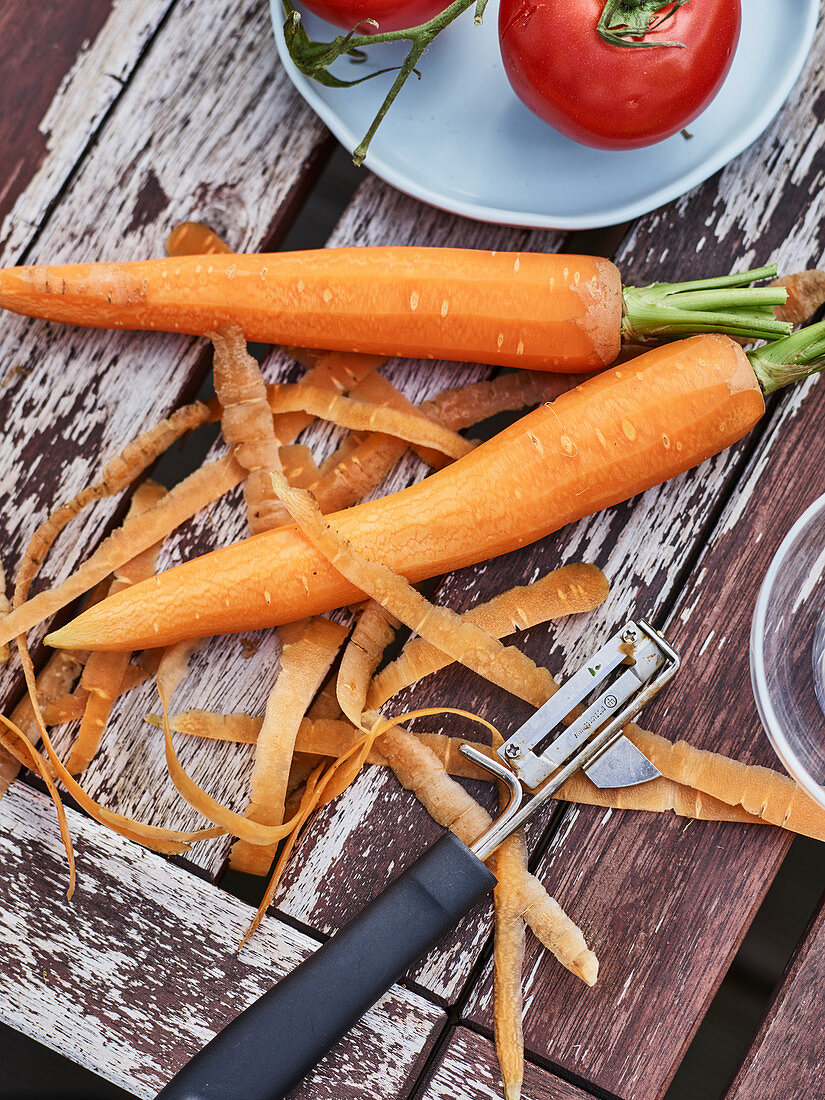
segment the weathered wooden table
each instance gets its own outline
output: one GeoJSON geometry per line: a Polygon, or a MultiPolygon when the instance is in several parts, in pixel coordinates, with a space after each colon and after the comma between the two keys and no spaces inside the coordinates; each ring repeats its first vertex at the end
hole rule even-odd
{"type": "MultiPolygon", "coordinates": [[[[332,147],[328,134],[296,95],[276,60],[265,0],[75,0],[71,5],[7,0],[0,11],[0,260],[4,263],[159,255],[168,229],[180,219],[204,218],[241,251],[278,246],[332,147]]],[[[226,844],[202,843],[188,862],[168,861],[121,840],[78,812],[70,812],[79,857],[79,890],[70,906],[65,901],[66,869],[49,802],[27,776],[0,801],[1,1019],[145,1098],[150,1096],[210,1035],[385,885],[438,831],[422,809],[383,769],[367,769],[351,790],[317,817],[301,841],[270,918],[242,955],[233,950],[251,910],[220,887],[226,844]]],[[[559,806],[530,832],[537,873],[581,926],[601,959],[601,981],[589,991],[530,943],[525,969],[529,1099],[661,1098],[789,844],[778,830],[559,806]]],[[[743,444],[675,481],[506,558],[444,578],[436,595],[458,609],[567,560],[596,560],[612,580],[612,596],[588,621],[529,631],[522,640],[531,654],[554,667],[572,666],[614,625],[635,612],[649,612],[683,652],[688,672],[646,718],[651,728],[749,761],[773,764],[747,685],[747,636],[757,586],[782,533],[823,487],[825,383],[813,380],[771,403],[767,417],[743,444]]],[[[201,342],[184,338],[79,332],[3,315],[0,319],[0,556],[11,572],[34,522],[90,481],[95,470],[130,438],[192,395],[207,370],[201,342]]],[[[627,228],[613,252],[629,282],[707,274],[778,260],[784,271],[821,265],[825,206],[822,87],[825,30],[781,115],[757,144],[701,188],[627,228]]],[[[482,906],[376,1007],[294,1094],[305,1098],[478,1098],[498,1095],[491,1030],[490,913],[482,906]]],[[[820,1047],[825,918],[819,914],[727,1097],[777,1099],[821,1091],[820,1047]]],[[[367,175],[329,243],[420,243],[545,250],[605,249],[604,238],[520,231],[464,221],[421,206],[367,175]]],[[[84,776],[88,791],[114,808],[157,822],[195,822],[166,779],[161,741],[141,719],[155,704],[148,686],[119,705],[102,754],[84,776]]],[[[191,704],[228,710],[262,706],[278,655],[274,638],[262,635],[256,657],[246,660],[238,637],[215,642],[200,658],[186,688],[191,704]]],[[[447,699],[509,726],[523,715],[521,705],[461,670],[426,681],[408,700],[420,705],[447,699]]],[[[187,768],[216,795],[241,808],[250,766],[248,746],[187,745],[182,750],[187,768]]],[[[244,515],[234,495],[191,523],[163,550],[163,565],[243,535],[244,515]]],[[[123,512],[122,500],[99,503],[62,538],[46,569],[47,580],[63,576],[123,512]]],[[[489,368],[395,363],[390,376],[418,400],[450,383],[489,376],[489,368]]],[[[6,709],[22,692],[15,661],[0,676],[0,705],[6,709]]],[[[269,377],[289,377],[295,368],[276,351],[266,362],[269,377]]],[[[411,458],[392,477],[395,488],[421,473],[411,458]]]]}

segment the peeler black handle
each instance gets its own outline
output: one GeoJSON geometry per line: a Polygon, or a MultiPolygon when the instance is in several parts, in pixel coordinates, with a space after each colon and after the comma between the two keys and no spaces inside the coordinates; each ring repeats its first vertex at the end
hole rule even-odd
{"type": "Polygon", "coordinates": [[[374,1003],[495,884],[495,876],[460,840],[448,832],[358,915],[314,953],[226,1027],[169,1082],[156,1100],[281,1100],[374,1003]]]}

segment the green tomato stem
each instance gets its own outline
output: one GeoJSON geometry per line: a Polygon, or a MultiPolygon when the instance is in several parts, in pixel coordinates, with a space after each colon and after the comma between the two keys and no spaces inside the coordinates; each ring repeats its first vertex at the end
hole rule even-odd
{"type": "Polygon", "coordinates": [[[671,5],[665,0],[606,0],[596,29],[601,38],[610,45],[625,48],[654,48],[667,47],[684,49],[686,44],[676,41],[645,41],[644,36],[656,30],[670,19],[689,0],[677,0],[671,5]]]}
{"type": "MultiPolygon", "coordinates": [[[[390,89],[364,137],[354,152],[353,160],[356,165],[363,163],[371,141],[380,124],[406,81],[416,69],[416,64],[435,37],[467,9],[476,5],[475,22],[480,22],[487,0],[455,0],[441,12],[423,24],[402,30],[364,35],[357,35],[358,26],[345,35],[339,35],[330,42],[320,43],[312,41],[303,28],[300,14],[293,6],[290,0],[282,0],[285,17],[284,32],[287,49],[294,63],[303,74],[327,86],[346,87],[380,75],[390,70],[384,69],[355,80],[345,80],[330,73],[330,67],[340,56],[358,54],[368,47],[391,42],[405,41],[410,43],[410,48],[390,89]]],[[[364,20],[359,26],[366,22],[379,26],[374,20],[364,20]]]]}
{"type": "Polygon", "coordinates": [[[640,343],[684,336],[691,333],[720,332],[745,340],[772,340],[790,334],[792,326],[774,317],[773,307],[784,303],[788,295],[784,287],[768,287],[752,288],[747,285],[753,280],[774,277],[778,271],[775,264],[739,274],[682,283],[655,283],[645,287],[626,287],[623,292],[624,308],[622,335],[626,342],[640,343]]]}

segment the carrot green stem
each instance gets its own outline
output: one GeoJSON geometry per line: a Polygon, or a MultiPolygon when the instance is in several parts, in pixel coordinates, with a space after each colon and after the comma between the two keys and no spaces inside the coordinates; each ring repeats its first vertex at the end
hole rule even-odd
{"type": "Polygon", "coordinates": [[[763,390],[766,395],[825,369],[825,320],[800,330],[789,336],[748,352],[748,358],[763,390]]]}
{"type": "Polygon", "coordinates": [[[678,337],[700,332],[719,332],[747,340],[775,340],[790,333],[792,326],[775,318],[774,307],[785,302],[788,294],[783,286],[751,288],[752,281],[775,277],[777,273],[776,264],[737,274],[681,283],[655,283],[645,287],[625,287],[624,292],[624,315],[622,325],[622,337],[626,342],[639,343],[678,337]]]}

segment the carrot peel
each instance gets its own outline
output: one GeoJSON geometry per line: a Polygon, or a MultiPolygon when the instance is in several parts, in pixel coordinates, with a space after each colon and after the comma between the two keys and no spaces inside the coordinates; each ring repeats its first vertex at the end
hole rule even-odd
{"type": "MultiPolygon", "coordinates": [[[[708,335],[654,349],[627,365],[608,370],[534,411],[448,467],[398,493],[332,515],[329,522],[367,558],[380,559],[413,583],[523,546],[572,521],[624,500],[705,460],[745,434],[764,413],[764,400],[753,370],[740,346],[724,336],[708,335]],[[491,495],[489,485],[502,487],[491,495]]],[[[361,593],[302,534],[287,526],[175,567],[153,582],[106,601],[48,637],[57,646],[137,649],[186,637],[261,627],[306,617],[358,599],[361,593]],[[155,634],[153,623],[164,623],[161,639],[155,634]]],[[[11,628],[15,612],[0,628],[0,639],[11,628]]]]}

